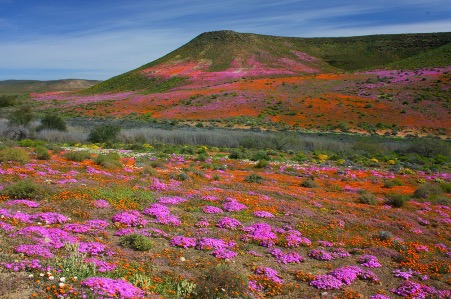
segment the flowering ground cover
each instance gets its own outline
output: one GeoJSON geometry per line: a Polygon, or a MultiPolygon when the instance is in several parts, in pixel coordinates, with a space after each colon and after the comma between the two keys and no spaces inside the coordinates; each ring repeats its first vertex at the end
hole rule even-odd
{"type": "Polygon", "coordinates": [[[206,150],[207,160],[194,155],[176,155],[164,154],[153,149],[139,153],[129,150],[118,150],[122,167],[104,168],[93,161],[101,150],[97,147],[90,149],[91,158],[78,162],[67,160],[65,153],[78,149],[68,147],[52,152],[49,160],[36,160],[32,148],[24,148],[31,159],[27,162],[8,161],[0,163],[0,273],[2,280],[0,295],[20,275],[21,285],[14,288],[31,298],[328,298],[451,298],[451,213],[449,187],[451,176],[447,171],[429,173],[393,167],[394,161],[377,163],[377,167],[348,167],[321,155],[302,163],[294,163],[288,154],[283,160],[259,167],[252,161],[229,159],[226,153],[211,149],[206,150]],[[445,187],[438,198],[426,193],[418,197],[420,186],[445,187]],[[156,166],[149,172],[146,163],[152,163],[156,166]],[[315,183],[306,185],[306,178],[315,183]]]}
{"type": "MultiPolygon", "coordinates": [[[[42,109],[55,108],[68,115],[75,116],[130,118],[150,118],[157,121],[167,119],[190,123],[194,121],[209,122],[218,126],[247,125],[241,118],[247,118],[250,125],[263,127],[280,126],[292,129],[313,129],[387,133],[394,134],[401,132],[415,134],[449,134],[449,108],[444,99],[449,98],[450,86],[450,67],[422,69],[414,71],[390,70],[381,70],[342,74],[326,74],[280,75],[270,78],[262,73],[249,76],[237,72],[238,79],[224,71],[220,77],[205,81],[194,76],[183,85],[158,93],[145,94],[138,92],[108,93],[88,96],[60,93],[35,94],[31,97],[42,109]]],[[[160,71],[167,67],[162,65],[160,71]]]]}

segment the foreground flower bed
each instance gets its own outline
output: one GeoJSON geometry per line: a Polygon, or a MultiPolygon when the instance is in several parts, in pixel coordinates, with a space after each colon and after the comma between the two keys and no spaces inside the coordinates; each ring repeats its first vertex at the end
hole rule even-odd
{"type": "MultiPolygon", "coordinates": [[[[138,155],[130,151],[122,152],[122,167],[107,169],[95,164],[91,158],[77,163],[64,158],[64,152],[52,154],[51,160],[33,160],[32,149],[25,149],[32,158],[27,164],[11,161],[0,164],[0,220],[1,274],[26,273],[30,298],[192,298],[206,296],[206,291],[217,289],[218,294],[208,295],[223,298],[232,297],[318,298],[325,290],[330,298],[451,298],[451,208],[438,202],[428,202],[427,198],[412,199],[415,190],[422,184],[442,184],[451,182],[449,173],[395,172],[386,169],[353,169],[341,166],[321,166],[317,164],[270,163],[267,167],[257,168],[251,163],[213,155],[207,160],[189,156],[162,156],[150,173],[143,163],[156,164],[154,155],[138,155]],[[26,181],[37,189],[28,192],[24,198],[15,198],[13,191],[19,194],[18,181],[26,181]],[[389,201],[393,193],[409,197],[399,206],[389,201]],[[402,183],[388,189],[387,182],[395,179],[402,183]],[[305,179],[313,177],[315,185],[306,186],[305,179]],[[262,178],[254,182],[248,178],[257,174],[262,178]],[[362,196],[370,192],[375,198],[362,196]]],[[[450,194],[443,193],[442,202],[450,199],[450,194]]]]}

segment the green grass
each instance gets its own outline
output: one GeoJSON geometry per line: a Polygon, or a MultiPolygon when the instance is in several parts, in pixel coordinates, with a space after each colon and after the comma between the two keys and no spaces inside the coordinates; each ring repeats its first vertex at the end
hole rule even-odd
{"type": "Polygon", "coordinates": [[[231,67],[232,61],[237,60],[245,62],[249,59],[254,59],[271,68],[280,68],[280,58],[287,58],[298,61],[295,51],[304,52],[319,59],[312,61],[302,61],[306,65],[317,69],[321,72],[352,71],[362,69],[380,68],[386,66],[408,68],[449,65],[450,53],[451,33],[379,35],[351,37],[327,38],[296,38],[240,33],[232,31],[216,31],[201,34],[183,46],[160,58],[136,69],[112,78],[81,92],[86,94],[127,91],[140,91],[144,93],[153,93],[162,92],[181,85],[185,82],[186,78],[174,76],[167,80],[161,78],[144,76],[140,71],[162,64],[175,61],[207,61],[212,62],[208,70],[212,72],[223,71],[231,67]]]}

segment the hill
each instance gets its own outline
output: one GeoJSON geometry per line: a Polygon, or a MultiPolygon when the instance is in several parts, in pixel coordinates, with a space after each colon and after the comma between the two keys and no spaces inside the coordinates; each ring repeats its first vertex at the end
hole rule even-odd
{"type": "MultiPolygon", "coordinates": [[[[348,71],[353,71],[364,69],[382,68],[403,60],[435,50],[451,43],[451,33],[379,35],[368,36],[327,38],[303,38],[283,37],[233,32],[235,31],[218,31],[202,33],[188,43],[163,57],[124,74],[115,77],[105,81],[86,91],[91,93],[118,91],[141,90],[148,92],[160,92],[185,84],[187,79],[218,81],[228,78],[280,76],[348,71]]],[[[445,63],[451,61],[445,56],[447,52],[430,52],[439,56],[434,58],[445,63]]]]}
{"type": "Polygon", "coordinates": [[[85,89],[102,82],[95,80],[69,79],[65,79],[63,80],[40,81],[36,80],[10,80],[0,81],[0,94],[20,94],[37,93],[55,91],[72,91],[76,90],[85,89]]]}
{"type": "Polygon", "coordinates": [[[220,31],[201,34],[185,45],[154,61],[77,93],[65,93],[37,95],[33,98],[40,102],[43,109],[57,109],[69,116],[128,119],[157,122],[179,122],[190,125],[250,128],[285,130],[300,129],[328,131],[365,132],[383,134],[429,134],[449,136],[451,127],[449,98],[450,94],[451,65],[450,61],[451,33],[410,34],[331,38],[297,38],[238,33],[231,31],[220,31]]]}

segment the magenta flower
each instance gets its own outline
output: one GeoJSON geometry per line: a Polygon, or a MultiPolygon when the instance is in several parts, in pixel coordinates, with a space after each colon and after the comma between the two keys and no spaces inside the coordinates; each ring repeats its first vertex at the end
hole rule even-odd
{"type": "Polygon", "coordinates": [[[22,253],[28,256],[40,256],[46,258],[50,258],[54,257],[54,253],[51,253],[50,249],[42,245],[30,244],[21,244],[14,249],[18,253],[22,253]]]}
{"type": "Polygon", "coordinates": [[[267,267],[258,267],[255,271],[254,273],[258,275],[263,276],[272,281],[278,284],[283,284],[284,282],[284,281],[279,275],[277,271],[271,268],[267,267]]]}
{"type": "Polygon", "coordinates": [[[358,261],[361,265],[362,266],[370,268],[375,268],[382,267],[382,266],[379,262],[376,256],[365,254],[360,257],[358,261]]]}
{"type": "Polygon", "coordinates": [[[215,250],[210,254],[217,258],[223,259],[227,259],[231,260],[238,254],[235,252],[224,248],[220,248],[215,250]]]}
{"type": "Polygon", "coordinates": [[[93,203],[94,207],[99,208],[109,208],[110,206],[110,205],[106,200],[100,199],[98,200],[93,201],[93,203]]]}
{"type": "Polygon", "coordinates": [[[6,204],[11,205],[16,205],[16,204],[20,205],[24,205],[31,208],[35,208],[40,206],[41,205],[37,202],[30,200],[22,199],[19,199],[15,200],[11,200],[6,202],[6,204]]]}
{"type": "Polygon", "coordinates": [[[247,207],[247,206],[238,202],[238,201],[232,198],[227,198],[226,200],[227,202],[223,204],[223,209],[228,212],[233,212],[240,211],[248,208],[247,207]]]}
{"type": "Polygon", "coordinates": [[[243,226],[242,225],[241,222],[236,219],[227,217],[226,217],[219,219],[216,225],[217,227],[225,229],[229,229],[234,230],[239,228],[243,226]]]}
{"type": "Polygon", "coordinates": [[[61,214],[52,212],[48,212],[46,213],[41,213],[36,215],[36,220],[41,221],[42,221],[47,224],[64,223],[68,221],[68,218],[65,216],[61,214]]]}
{"type": "Polygon", "coordinates": [[[253,215],[259,218],[272,218],[276,217],[271,213],[266,211],[255,211],[254,210],[253,215]]]}
{"type": "Polygon", "coordinates": [[[235,247],[236,243],[232,241],[227,242],[221,239],[208,238],[204,237],[205,238],[200,238],[197,242],[196,248],[200,250],[204,250],[219,249],[235,247]]]}
{"type": "Polygon", "coordinates": [[[261,246],[270,247],[274,245],[277,238],[276,234],[272,232],[272,228],[269,224],[263,223],[256,223],[249,226],[243,228],[243,232],[244,231],[248,233],[242,236],[241,235],[241,240],[245,242],[253,241],[258,243],[261,246]]]}
{"type": "Polygon", "coordinates": [[[197,239],[188,237],[182,236],[174,236],[170,241],[170,245],[173,246],[184,248],[191,248],[196,246],[196,240],[197,239]]]}
{"type": "Polygon", "coordinates": [[[139,288],[124,280],[120,279],[115,279],[100,277],[91,277],[82,281],[81,285],[90,288],[93,293],[97,296],[96,298],[106,299],[113,298],[130,299],[143,298],[144,292],[139,288]]]}
{"type": "Polygon", "coordinates": [[[339,289],[343,286],[343,284],[340,280],[335,277],[331,275],[325,274],[327,275],[317,275],[314,280],[313,280],[308,284],[318,289],[326,290],[330,290],[339,289]]]}
{"type": "Polygon", "coordinates": [[[105,253],[106,245],[101,243],[95,242],[80,242],[79,245],[79,252],[91,254],[89,255],[99,255],[103,253],[105,253]]]}
{"type": "Polygon", "coordinates": [[[149,221],[143,218],[143,217],[138,211],[134,210],[130,210],[128,211],[120,212],[112,217],[112,221],[115,222],[131,227],[141,226],[145,226],[149,221]]]}
{"type": "Polygon", "coordinates": [[[202,209],[204,213],[211,214],[219,214],[223,213],[223,210],[217,207],[213,206],[204,206],[202,209]]]}
{"type": "Polygon", "coordinates": [[[292,251],[292,252],[285,253],[281,250],[277,248],[275,248],[269,251],[272,256],[275,257],[277,262],[280,263],[284,264],[293,263],[299,263],[304,261],[305,259],[300,255],[296,252],[292,251]]]}
{"type": "Polygon", "coordinates": [[[86,263],[91,263],[95,265],[97,271],[103,273],[113,271],[116,269],[117,265],[114,263],[110,263],[105,261],[99,260],[95,258],[88,258],[83,261],[86,263]]]}
{"type": "Polygon", "coordinates": [[[181,197],[175,196],[171,197],[162,197],[158,199],[158,202],[163,204],[167,204],[176,205],[187,201],[187,199],[181,197]]]}

